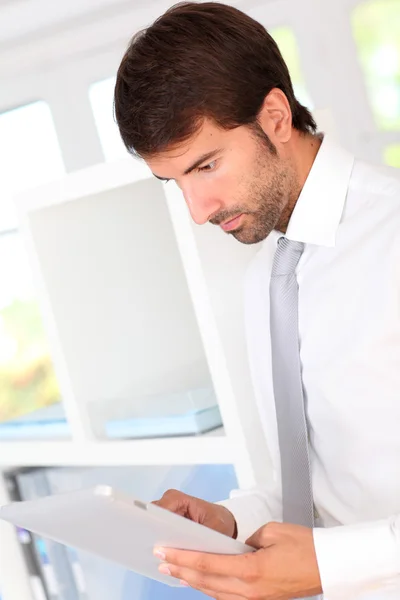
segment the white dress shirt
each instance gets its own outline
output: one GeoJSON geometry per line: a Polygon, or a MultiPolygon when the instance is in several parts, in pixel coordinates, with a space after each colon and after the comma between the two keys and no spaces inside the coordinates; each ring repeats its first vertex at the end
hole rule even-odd
{"type": "MultiPolygon", "coordinates": [[[[305,242],[305,249],[298,265],[300,353],[309,427],[314,500],[318,516],[314,539],[325,599],[400,600],[400,172],[394,169],[368,166],[325,137],[290,220],[286,235],[290,240],[305,242]]],[[[272,459],[273,475],[269,489],[234,491],[230,500],[223,501],[237,519],[239,539],[245,539],[270,520],[282,520],[280,459],[272,378],[269,321],[269,281],[277,240],[282,234],[274,231],[264,242],[249,268],[245,289],[245,312],[249,361],[260,415],[272,459]]]]}

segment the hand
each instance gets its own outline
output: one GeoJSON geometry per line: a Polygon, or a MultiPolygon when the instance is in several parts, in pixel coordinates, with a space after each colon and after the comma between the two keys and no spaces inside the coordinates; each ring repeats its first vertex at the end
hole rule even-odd
{"type": "Polygon", "coordinates": [[[321,583],[314,546],[312,529],[295,525],[271,522],[261,528],[245,542],[256,548],[256,552],[233,556],[202,553],[160,548],[155,549],[155,555],[165,562],[159,566],[161,573],[173,575],[184,583],[218,600],[286,600],[317,595],[322,593],[321,583]]]}
{"type": "Polygon", "coordinates": [[[188,495],[176,490],[168,490],[159,501],[152,502],[155,504],[170,511],[217,531],[230,537],[236,536],[236,522],[232,513],[226,508],[220,505],[214,504],[188,495]]]}

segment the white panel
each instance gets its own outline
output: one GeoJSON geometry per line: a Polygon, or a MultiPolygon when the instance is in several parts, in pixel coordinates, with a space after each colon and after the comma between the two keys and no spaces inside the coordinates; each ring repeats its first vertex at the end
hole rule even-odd
{"type": "Polygon", "coordinates": [[[112,401],[119,398],[139,398],[143,395],[185,390],[209,384],[209,378],[205,357],[161,185],[157,180],[144,180],[125,187],[34,211],[30,215],[30,227],[57,327],[61,348],[66,361],[73,391],[77,401],[112,401]]]}
{"type": "Polygon", "coordinates": [[[237,445],[238,453],[235,464],[237,476],[241,487],[247,487],[257,483],[266,483],[271,475],[269,456],[264,435],[260,423],[250,376],[245,338],[243,301],[245,272],[250,259],[257,250],[257,246],[244,246],[212,225],[198,226],[192,224],[181,193],[176,186],[170,184],[166,190],[169,206],[173,220],[204,344],[228,439],[237,445]]]}
{"type": "Polygon", "coordinates": [[[18,196],[16,200],[21,232],[31,261],[36,289],[49,342],[55,371],[62,393],[63,403],[74,440],[85,440],[94,438],[92,423],[87,410],[87,402],[78,402],[69,371],[69,367],[59,335],[51,298],[46,282],[43,277],[42,266],[36,251],[35,241],[31,231],[29,218],[31,213],[38,209],[55,206],[108,190],[113,190],[148,176],[148,171],[143,164],[128,159],[111,165],[102,164],[73,173],[60,181],[56,181],[18,196]]]}
{"type": "Polygon", "coordinates": [[[240,449],[236,447],[233,440],[228,440],[221,428],[209,434],[205,434],[201,436],[142,440],[93,442],[20,442],[0,443],[0,465],[5,467],[34,466],[84,466],[161,465],[234,464],[239,457],[240,449]]]}
{"type": "Polygon", "coordinates": [[[47,91],[46,100],[50,105],[55,126],[60,142],[64,162],[67,173],[101,162],[104,158],[101,148],[100,141],[88,95],[87,85],[80,85],[73,77],[69,79],[65,75],[61,77],[58,75],[54,77],[52,89],[47,91]]]}

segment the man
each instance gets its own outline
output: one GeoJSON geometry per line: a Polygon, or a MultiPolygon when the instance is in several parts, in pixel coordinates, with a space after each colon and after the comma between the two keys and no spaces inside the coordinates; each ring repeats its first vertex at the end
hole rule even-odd
{"type": "Polygon", "coordinates": [[[296,100],[286,66],[274,41],[261,25],[234,8],[217,3],[188,3],[175,6],[133,39],[120,65],[115,92],[115,112],[123,141],[130,152],[144,159],[157,178],[178,183],[195,223],[211,222],[246,245],[263,241],[246,280],[246,323],[251,371],[276,475],[269,488],[235,493],[224,503],[213,504],[169,490],[157,504],[230,536],[236,536],[259,550],[242,556],[218,556],[156,548],[161,570],[220,600],[304,598],[324,594],[325,599],[400,599],[400,222],[400,183],[394,170],[369,167],[318,133],[310,112],[296,100]]]}

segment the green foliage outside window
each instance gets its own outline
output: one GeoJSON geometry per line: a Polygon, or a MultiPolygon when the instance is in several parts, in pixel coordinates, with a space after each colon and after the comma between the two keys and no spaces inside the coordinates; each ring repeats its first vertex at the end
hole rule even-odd
{"type": "Polygon", "coordinates": [[[300,58],[297,42],[293,31],[287,27],[280,27],[269,30],[269,32],[276,42],[288,67],[297,99],[304,105],[312,110],[313,106],[312,101],[307,91],[305,82],[301,67],[300,58]]]}
{"type": "Polygon", "coordinates": [[[352,16],[352,24],[359,57],[372,107],[379,127],[388,130],[400,130],[400,0],[375,0],[371,2],[365,2],[356,7],[352,16]]]}
{"type": "Polygon", "coordinates": [[[2,285],[0,292],[0,421],[8,420],[33,411],[55,402],[61,398],[50,355],[42,319],[34,291],[29,266],[19,235],[15,234],[0,236],[0,274],[2,285]]]}
{"type": "Polygon", "coordinates": [[[389,146],[388,146],[385,151],[384,156],[385,163],[391,166],[395,167],[400,168],[400,144],[394,144],[389,146]]]}

